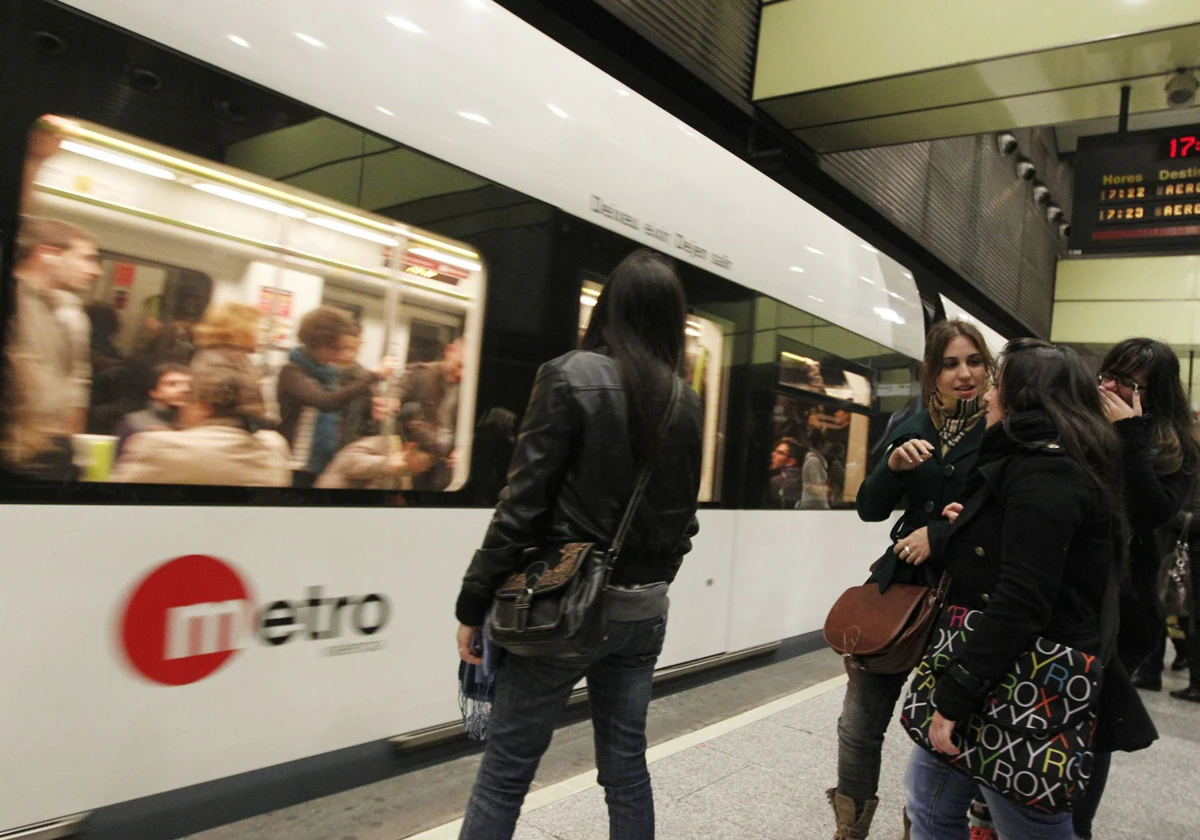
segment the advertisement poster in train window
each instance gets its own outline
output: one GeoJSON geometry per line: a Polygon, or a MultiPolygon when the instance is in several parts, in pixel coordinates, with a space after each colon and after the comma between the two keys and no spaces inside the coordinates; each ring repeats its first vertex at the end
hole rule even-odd
{"type": "Polygon", "coordinates": [[[44,117],[30,132],[14,280],[16,307],[5,358],[13,384],[5,411],[2,456],[8,471],[34,480],[443,491],[462,486],[469,469],[482,323],[483,265],[469,247],[391,219],[101,126],[63,117],[44,117]],[[423,330],[430,317],[447,327],[423,330]],[[435,267],[420,274],[407,270],[418,264],[435,267]]]}

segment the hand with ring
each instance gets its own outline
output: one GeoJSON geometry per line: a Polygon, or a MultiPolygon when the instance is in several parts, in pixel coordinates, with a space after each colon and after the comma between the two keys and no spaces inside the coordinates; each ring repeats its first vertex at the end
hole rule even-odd
{"type": "Polygon", "coordinates": [[[918,566],[927,561],[931,553],[927,528],[923,527],[914,531],[896,543],[893,550],[907,564],[918,566]]]}

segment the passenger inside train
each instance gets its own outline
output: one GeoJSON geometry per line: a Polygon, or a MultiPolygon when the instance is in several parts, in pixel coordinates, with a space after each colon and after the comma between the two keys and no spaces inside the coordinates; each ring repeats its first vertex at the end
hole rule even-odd
{"type": "Polygon", "coordinates": [[[226,167],[205,163],[72,120],[48,117],[33,130],[26,165],[26,204],[16,276],[20,292],[7,357],[14,386],[4,423],[4,462],[17,473],[38,480],[281,486],[275,437],[254,470],[224,469],[202,458],[200,447],[179,446],[174,461],[193,451],[198,461],[187,470],[146,467],[169,441],[194,440],[196,427],[240,423],[249,439],[268,431],[286,444],[287,485],[443,491],[465,481],[459,453],[470,450],[472,400],[459,397],[470,350],[466,335],[481,316],[482,268],[468,249],[294,190],[284,190],[226,167]],[[343,470],[355,450],[390,452],[383,468],[343,470]],[[243,391],[235,403],[223,390],[236,384],[243,391]]]}

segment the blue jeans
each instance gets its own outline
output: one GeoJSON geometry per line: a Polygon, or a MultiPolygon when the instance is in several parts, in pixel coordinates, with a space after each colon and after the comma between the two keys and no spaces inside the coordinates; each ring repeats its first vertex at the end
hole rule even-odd
{"type": "Polygon", "coordinates": [[[498,673],[488,741],[460,834],[460,840],[507,840],[511,837],[525,796],[574,685],[586,675],[599,781],[604,788],[609,812],[609,838],[624,840],[653,840],[655,833],[654,809],[649,771],[646,762],[646,721],[654,669],[665,638],[665,616],[639,621],[609,623],[609,637],[593,657],[553,659],[507,655],[498,673]]]}
{"type": "Polygon", "coordinates": [[[986,788],[982,788],[967,776],[918,746],[914,746],[905,781],[907,814],[912,823],[911,840],[967,840],[969,833],[967,811],[973,799],[981,792],[991,812],[991,818],[1001,840],[1074,840],[1070,813],[1049,815],[1021,806],[986,788]]]}

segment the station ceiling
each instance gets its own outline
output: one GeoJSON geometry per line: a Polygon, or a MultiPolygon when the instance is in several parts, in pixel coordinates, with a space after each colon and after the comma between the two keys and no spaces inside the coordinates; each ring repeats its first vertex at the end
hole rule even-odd
{"type": "Polygon", "coordinates": [[[1033,127],[1055,127],[1060,152],[1073,152],[1079,136],[1116,131],[1122,85],[1131,86],[1130,130],[1200,123],[1200,107],[1168,109],[1165,84],[1178,70],[1200,68],[1200,1],[1176,0],[1012,0],[1003,4],[907,0],[904,4],[862,0],[817,3],[806,0],[777,0],[763,4],[754,90],[754,102],[817,152],[834,152],[1033,127]]]}

